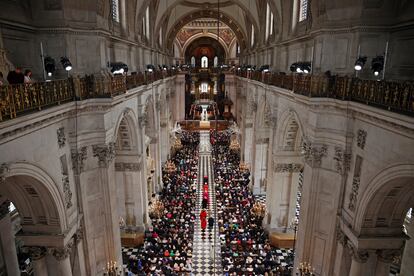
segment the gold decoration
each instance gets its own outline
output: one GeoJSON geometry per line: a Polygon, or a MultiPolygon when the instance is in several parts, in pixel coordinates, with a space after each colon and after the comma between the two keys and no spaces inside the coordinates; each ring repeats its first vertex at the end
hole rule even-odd
{"type": "Polygon", "coordinates": [[[169,174],[176,172],[176,167],[174,163],[172,161],[168,160],[165,165],[164,171],[165,170],[167,173],[171,173],[169,174]]]}
{"type": "Polygon", "coordinates": [[[162,202],[158,199],[155,199],[155,200],[151,202],[151,204],[149,208],[149,216],[152,218],[161,218],[164,212],[164,206],[162,202]]]}

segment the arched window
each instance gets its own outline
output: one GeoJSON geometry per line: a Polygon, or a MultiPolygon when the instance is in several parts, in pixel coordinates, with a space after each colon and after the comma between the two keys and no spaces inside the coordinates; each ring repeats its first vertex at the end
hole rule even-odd
{"type": "Polygon", "coordinates": [[[191,58],[191,65],[194,66],[195,66],[195,58],[193,55],[191,58]]]}
{"type": "Polygon", "coordinates": [[[113,21],[118,22],[120,22],[119,13],[119,0],[111,0],[111,12],[113,21]]]}
{"type": "Polygon", "coordinates": [[[148,40],[149,38],[149,6],[147,6],[145,16],[145,23],[146,31],[145,33],[148,40]]]}
{"type": "Polygon", "coordinates": [[[202,93],[207,93],[208,91],[208,84],[203,82],[202,84],[201,82],[201,90],[200,88],[201,92],[202,93]]]}
{"type": "Polygon", "coordinates": [[[308,0],[300,0],[299,13],[299,22],[306,20],[308,15],[308,0]]]}
{"type": "Polygon", "coordinates": [[[218,65],[218,58],[216,55],[214,58],[214,67],[217,67],[218,65]]]}
{"type": "Polygon", "coordinates": [[[251,27],[251,46],[255,45],[254,44],[255,32],[253,24],[251,27]]]}
{"type": "Polygon", "coordinates": [[[268,39],[273,33],[274,16],[272,11],[271,11],[269,3],[267,3],[266,16],[266,26],[265,35],[265,39],[268,40],[268,39]]]}
{"type": "Polygon", "coordinates": [[[208,68],[208,58],[207,56],[203,56],[201,59],[201,67],[204,68],[208,68]]]}

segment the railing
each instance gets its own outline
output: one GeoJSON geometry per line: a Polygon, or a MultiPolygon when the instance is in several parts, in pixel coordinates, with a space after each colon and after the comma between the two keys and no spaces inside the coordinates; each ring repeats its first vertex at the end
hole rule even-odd
{"type": "Polygon", "coordinates": [[[156,71],[152,73],[138,73],[127,76],[115,76],[111,77],[90,75],[85,76],[81,78],[72,78],[47,82],[41,82],[28,84],[0,86],[0,121],[10,120],[19,116],[71,101],[95,98],[110,98],[125,93],[127,90],[151,83],[158,80],[175,75],[174,71],[166,70],[164,71],[156,71]]]}
{"type": "Polygon", "coordinates": [[[356,78],[345,76],[331,76],[303,75],[299,74],[293,75],[289,75],[273,73],[267,73],[243,71],[235,74],[239,76],[262,82],[266,84],[275,86],[291,90],[295,93],[309,97],[324,97],[357,102],[369,105],[410,116],[414,116],[414,82],[406,82],[402,83],[387,81],[363,80],[356,78]]]}

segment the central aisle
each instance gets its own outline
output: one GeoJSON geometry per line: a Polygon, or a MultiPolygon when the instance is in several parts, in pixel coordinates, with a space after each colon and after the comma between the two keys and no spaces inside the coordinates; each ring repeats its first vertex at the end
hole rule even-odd
{"type": "Polygon", "coordinates": [[[193,271],[194,275],[223,275],[221,257],[221,250],[218,227],[217,228],[215,186],[213,182],[214,178],[212,164],[210,137],[209,131],[200,131],[199,162],[199,179],[197,189],[196,216],[194,230],[193,253],[193,271]],[[200,214],[202,210],[203,190],[203,182],[206,175],[208,178],[208,208],[206,209],[207,215],[207,221],[210,216],[214,218],[214,225],[211,230],[208,225],[203,232],[201,225],[200,214]]]}

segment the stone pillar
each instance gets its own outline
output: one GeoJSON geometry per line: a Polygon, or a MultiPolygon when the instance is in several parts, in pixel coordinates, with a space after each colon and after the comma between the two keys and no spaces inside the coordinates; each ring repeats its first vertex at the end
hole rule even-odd
{"type": "MultiPolygon", "coordinates": [[[[407,234],[410,238],[405,241],[404,251],[402,256],[401,269],[400,274],[403,275],[408,275],[414,271],[414,222],[413,224],[414,218],[412,218],[410,222],[405,224],[407,234]]],[[[413,214],[414,216],[414,211],[413,214]]]]}
{"type": "Polygon", "coordinates": [[[367,268],[369,256],[368,252],[364,250],[360,250],[356,249],[353,245],[352,246],[348,240],[348,247],[352,256],[352,261],[349,276],[362,276],[366,275],[367,268]]]}
{"type": "Polygon", "coordinates": [[[18,263],[15,241],[14,232],[13,234],[11,219],[10,215],[9,210],[10,201],[7,200],[0,205],[0,236],[4,260],[6,264],[7,274],[10,275],[20,275],[20,271],[18,263]]]}
{"type": "Polygon", "coordinates": [[[33,263],[34,272],[34,276],[48,276],[48,273],[46,259],[46,255],[47,251],[45,247],[28,247],[28,252],[33,263]]]}
{"type": "Polygon", "coordinates": [[[60,247],[54,248],[49,248],[49,253],[55,258],[50,258],[49,266],[48,266],[48,270],[54,271],[56,274],[53,275],[68,276],[73,276],[72,272],[70,260],[70,256],[71,248],[73,244],[71,243],[67,245],[67,246],[59,248],[60,247]],[[53,269],[49,269],[49,268],[53,267],[53,269]]]}
{"type": "MultiPolygon", "coordinates": [[[[397,249],[396,250],[388,249],[384,249],[382,250],[377,250],[377,262],[375,271],[375,275],[378,276],[389,276],[390,274],[390,266],[394,259],[401,256],[401,250],[397,249]]],[[[401,273],[401,275],[408,275],[410,274],[405,274],[401,273]]]]}
{"type": "Polygon", "coordinates": [[[83,232],[81,228],[79,228],[74,236],[74,240],[75,256],[73,267],[73,275],[86,276],[88,275],[86,271],[85,260],[84,248],[83,243],[83,232]]]}
{"type": "Polygon", "coordinates": [[[340,228],[338,227],[336,236],[337,242],[336,252],[335,257],[335,261],[333,273],[333,276],[338,276],[347,275],[350,269],[351,263],[351,257],[348,250],[346,246],[347,242],[347,238],[340,228]]]}
{"type": "Polygon", "coordinates": [[[288,230],[291,220],[295,217],[296,197],[298,186],[298,177],[299,173],[303,166],[299,164],[286,164],[280,163],[275,165],[273,169],[274,173],[273,174],[272,183],[269,183],[267,196],[267,200],[269,203],[269,207],[268,212],[270,213],[271,219],[269,227],[273,230],[280,232],[285,232],[288,230]]]}

